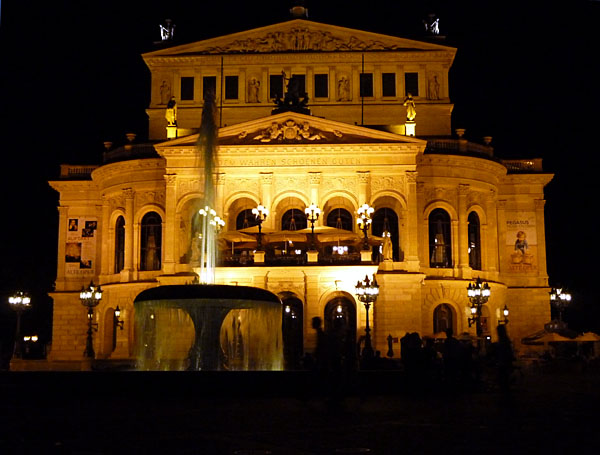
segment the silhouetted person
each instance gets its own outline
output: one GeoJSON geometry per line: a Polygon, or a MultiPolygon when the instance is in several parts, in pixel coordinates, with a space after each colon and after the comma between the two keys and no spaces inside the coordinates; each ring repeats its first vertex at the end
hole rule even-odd
{"type": "Polygon", "coordinates": [[[498,325],[497,329],[498,341],[492,344],[491,354],[496,368],[498,384],[501,391],[506,392],[509,390],[510,382],[510,378],[514,367],[513,363],[515,359],[511,342],[507,334],[506,325],[498,325]]]}
{"type": "Polygon", "coordinates": [[[326,336],[322,328],[322,319],[319,317],[312,317],[312,327],[316,332],[317,339],[316,348],[314,353],[315,365],[316,370],[322,372],[326,371],[328,368],[328,352],[327,341],[326,336]]]}
{"type": "Polygon", "coordinates": [[[443,353],[444,371],[446,380],[450,382],[454,382],[458,379],[461,355],[461,347],[459,342],[453,335],[453,330],[449,327],[446,331],[446,339],[444,342],[444,355],[443,353]]]}

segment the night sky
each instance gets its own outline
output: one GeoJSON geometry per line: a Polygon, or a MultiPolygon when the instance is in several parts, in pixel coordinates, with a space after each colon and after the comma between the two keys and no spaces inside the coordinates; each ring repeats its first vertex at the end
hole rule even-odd
{"type": "MultiPolygon", "coordinates": [[[[149,74],[139,54],[153,50],[153,42],[160,40],[159,25],[170,17],[176,25],[176,45],[289,20],[289,2],[224,2],[206,8],[205,2],[161,1],[3,1],[0,21],[0,151],[3,161],[2,193],[4,198],[0,253],[0,343],[11,337],[15,318],[5,301],[16,288],[31,292],[35,306],[24,318],[24,333],[40,333],[46,340],[50,337],[51,300],[44,295],[52,288],[56,270],[57,195],[46,182],[59,176],[59,164],[100,163],[104,141],[123,142],[125,132],[134,132],[143,138],[148,134],[145,110],[149,103],[149,74]]],[[[598,211],[591,203],[600,184],[594,167],[598,150],[592,139],[597,129],[599,38],[595,30],[600,18],[600,2],[571,0],[567,2],[506,1],[441,1],[417,2],[378,0],[365,2],[329,1],[308,2],[310,20],[409,38],[418,38],[422,32],[421,20],[433,11],[440,17],[440,33],[447,36],[445,44],[459,48],[450,76],[451,99],[454,104],[453,128],[467,128],[466,138],[479,143],[484,135],[492,135],[496,156],[503,158],[544,158],[544,170],[557,174],[546,190],[546,217],[548,266],[551,286],[569,286],[584,313],[570,315],[572,324],[582,328],[599,328],[598,299],[593,291],[595,258],[599,257],[596,220],[598,211]]]]}

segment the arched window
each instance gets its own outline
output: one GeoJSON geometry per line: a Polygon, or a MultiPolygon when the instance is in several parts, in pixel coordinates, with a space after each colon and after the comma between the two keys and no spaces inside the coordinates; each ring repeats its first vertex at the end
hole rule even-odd
{"type": "Polygon", "coordinates": [[[298,230],[303,229],[307,227],[307,219],[306,215],[302,210],[298,209],[292,209],[285,212],[282,218],[281,225],[282,223],[282,230],[298,230]]]}
{"type": "Polygon", "coordinates": [[[162,230],[162,221],[160,216],[155,212],[148,212],[142,219],[141,225],[140,260],[140,270],[144,271],[161,270],[161,265],[162,230]]]}
{"type": "Polygon", "coordinates": [[[115,254],[114,259],[114,273],[118,273],[124,268],[125,246],[125,221],[123,216],[119,216],[116,221],[115,226],[115,246],[114,250],[115,254]]]}
{"type": "Polygon", "coordinates": [[[451,225],[450,216],[444,209],[434,209],[429,216],[429,240],[430,246],[429,250],[430,256],[430,266],[440,268],[448,268],[452,267],[451,225]]]}
{"type": "Polygon", "coordinates": [[[475,270],[481,270],[481,248],[480,225],[479,217],[476,212],[471,212],[468,217],[468,241],[469,263],[470,267],[475,270]]]}
{"type": "Polygon", "coordinates": [[[434,333],[444,332],[448,329],[452,329],[454,332],[453,316],[453,312],[451,307],[447,304],[440,304],[434,309],[433,318],[433,329],[434,333]]]}
{"type": "Polygon", "coordinates": [[[238,214],[236,218],[236,230],[244,229],[250,227],[254,226],[258,224],[256,218],[256,216],[252,213],[252,209],[245,209],[238,214]]]}
{"type": "Polygon", "coordinates": [[[393,261],[400,261],[399,229],[398,218],[397,214],[391,208],[381,208],[376,210],[372,218],[372,225],[371,232],[376,236],[383,237],[383,233],[386,231],[390,233],[390,238],[392,242],[393,252],[393,261]]]}
{"type": "Polygon", "coordinates": [[[347,210],[342,208],[335,208],[329,212],[326,222],[327,226],[350,231],[353,231],[353,217],[351,213],[347,210]]]}

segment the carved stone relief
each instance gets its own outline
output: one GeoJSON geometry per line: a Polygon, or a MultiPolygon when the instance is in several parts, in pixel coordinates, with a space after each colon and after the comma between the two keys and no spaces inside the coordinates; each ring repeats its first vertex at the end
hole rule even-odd
{"type": "Polygon", "coordinates": [[[364,40],[352,35],[346,36],[334,35],[331,31],[317,30],[312,30],[306,27],[296,27],[286,31],[273,31],[260,36],[237,39],[222,45],[209,47],[200,52],[211,54],[220,53],[248,53],[271,52],[304,51],[308,50],[315,51],[355,51],[378,50],[393,50],[402,49],[402,46],[381,41],[368,39],[364,40]]]}

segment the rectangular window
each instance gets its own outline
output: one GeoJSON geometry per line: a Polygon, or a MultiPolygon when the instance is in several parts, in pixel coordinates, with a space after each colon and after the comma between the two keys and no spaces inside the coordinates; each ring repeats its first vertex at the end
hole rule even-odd
{"type": "Polygon", "coordinates": [[[294,85],[291,87],[296,89],[298,94],[298,96],[303,97],[305,92],[306,92],[306,86],[305,75],[292,75],[292,77],[288,84],[293,82],[294,85]]]}
{"type": "Polygon", "coordinates": [[[387,97],[396,97],[396,82],[395,73],[382,73],[382,96],[387,97]]]}
{"type": "Polygon", "coordinates": [[[239,87],[238,80],[238,76],[225,76],[225,99],[229,100],[233,100],[238,99],[238,93],[239,87]]]}
{"type": "Polygon", "coordinates": [[[269,98],[271,99],[283,97],[284,94],[283,89],[283,79],[282,75],[270,75],[269,80],[269,98]]]}
{"type": "Polygon", "coordinates": [[[314,74],[314,98],[328,98],[328,74],[314,74]]]}
{"type": "Polygon", "coordinates": [[[360,73],[360,97],[373,97],[373,73],[360,73]]]}
{"type": "Polygon", "coordinates": [[[413,96],[419,96],[418,73],[414,72],[405,73],[405,96],[409,94],[409,93],[413,96]]]}
{"type": "Polygon", "coordinates": [[[211,93],[216,99],[216,76],[207,76],[203,77],[203,100],[206,99],[208,93],[211,93]]]}
{"type": "Polygon", "coordinates": [[[181,85],[180,100],[194,100],[194,77],[181,77],[181,85]]]}

